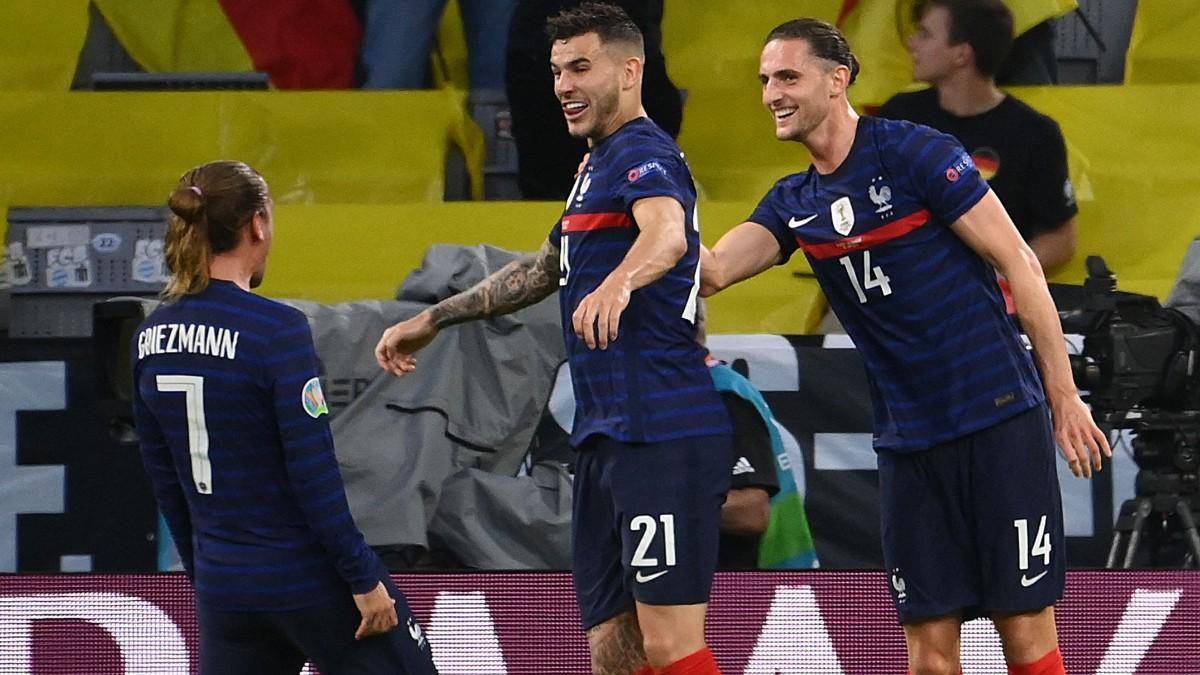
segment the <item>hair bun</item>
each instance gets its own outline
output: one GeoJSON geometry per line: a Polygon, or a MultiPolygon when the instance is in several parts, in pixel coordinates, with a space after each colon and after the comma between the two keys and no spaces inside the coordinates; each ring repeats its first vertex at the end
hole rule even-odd
{"type": "Polygon", "coordinates": [[[190,224],[198,222],[204,215],[205,204],[202,191],[198,186],[180,185],[173,191],[168,200],[168,205],[172,212],[186,223],[190,224]]]}

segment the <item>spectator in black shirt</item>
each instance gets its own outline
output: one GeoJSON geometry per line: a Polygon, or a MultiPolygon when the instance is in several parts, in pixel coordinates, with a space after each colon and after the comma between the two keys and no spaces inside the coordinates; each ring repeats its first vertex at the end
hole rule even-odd
{"type": "Polygon", "coordinates": [[[1069,180],[1064,139],[1056,121],[998,89],[994,77],[1013,41],[1013,17],[1001,0],[920,0],[913,9],[918,31],[908,40],[914,79],[930,83],[933,87],[919,92],[900,94],[888,101],[879,111],[881,117],[914,121],[955,136],[968,151],[1048,274],[1063,265],[1074,255],[1077,234],[1075,194],[1069,180]]]}

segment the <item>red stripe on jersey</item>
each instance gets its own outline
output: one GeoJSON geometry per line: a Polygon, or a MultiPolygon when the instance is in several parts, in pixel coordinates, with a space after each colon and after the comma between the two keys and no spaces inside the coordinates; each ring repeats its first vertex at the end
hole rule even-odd
{"type": "Polygon", "coordinates": [[[851,252],[869,248],[885,243],[914,231],[928,223],[930,215],[929,211],[923,209],[862,235],[848,237],[830,242],[814,244],[806,244],[797,235],[797,241],[806,253],[817,259],[825,259],[842,255],[851,252]]]}
{"type": "Polygon", "coordinates": [[[610,212],[606,213],[576,214],[562,218],[562,232],[567,233],[572,232],[587,231],[619,227],[632,227],[633,219],[629,214],[622,212],[610,212]]]}

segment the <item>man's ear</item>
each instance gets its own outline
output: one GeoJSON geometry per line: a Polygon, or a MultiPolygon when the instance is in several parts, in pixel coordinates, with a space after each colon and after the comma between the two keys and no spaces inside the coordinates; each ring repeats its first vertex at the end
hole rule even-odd
{"type": "Polygon", "coordinates": [[[253,216],[249,224],[249,235],[252,243],[263,241],[267,238],[267,227],[266,218],[263,214],[256,212],[253,216]]]}
{"type": "Polygon", "coordinates": [[[622,89],[629,89],[640,86],[644,65],[642,59],[635,56],[630,56],[624,60],[623,66],[622,85],[622,89]]]}
{"type": "Polygon", "coordinates": [[[842,64],[837,64],[830,72],[829,96],[832,98],[843,94],[849,86],[851,73],[850,69],[846,66],[842,64]]]}

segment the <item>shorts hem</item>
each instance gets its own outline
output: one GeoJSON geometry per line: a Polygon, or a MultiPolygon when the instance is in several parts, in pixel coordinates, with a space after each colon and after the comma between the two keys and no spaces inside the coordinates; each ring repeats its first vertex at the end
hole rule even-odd
{"type": "Polygon", "coordinates": [[[587,631],[607,621],[628,610],[635,609],[635,605],[632,600],[628,605],[619,606],[610,611],[605,612],[597,619],[593,619],[586,617],[581,617],[583,629],[587,631]]]}

